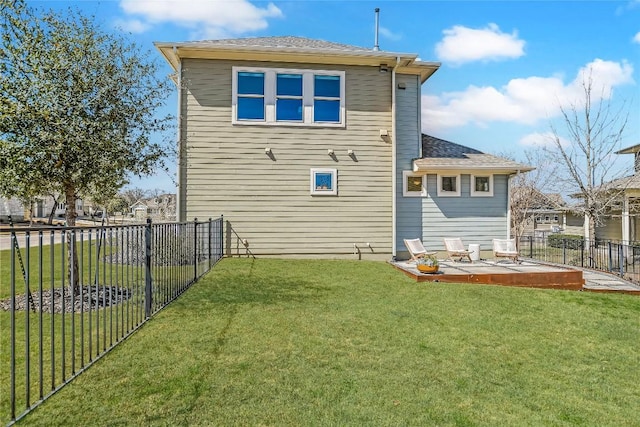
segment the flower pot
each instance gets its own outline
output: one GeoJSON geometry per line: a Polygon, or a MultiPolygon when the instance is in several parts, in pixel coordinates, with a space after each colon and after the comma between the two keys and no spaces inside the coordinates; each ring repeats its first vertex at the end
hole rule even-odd
{"type": "Polygon", "coordinates": [[[439,267],[437,265],[435,266],[431,266],[422,264],[418,264],[417,267],[418,270],[423,273],[434,273],[438,272],[439,267]]]}

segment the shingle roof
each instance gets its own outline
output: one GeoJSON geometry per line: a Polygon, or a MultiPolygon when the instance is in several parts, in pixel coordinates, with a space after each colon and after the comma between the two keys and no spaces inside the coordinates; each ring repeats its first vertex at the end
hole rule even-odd
{"type": "Polygon", "coordinates": [[[640,174],[635,174],[633,175],[624,177],[616,179],[606,183],[599,187],[600,189],[607,190],[615,190],[636,189],[640,189],[640,174]]]}
{"type": "Polygon", "coordinates": [[[422,158],[415,160],[414,164],[420,170],[432,170],[443,169],[452,170],[456,169],[467,170],[479,169],[490,170],[528,171],[533,169],[532,167],[504,158],[484,153],[478,150],[428,135],[422,134],[422,158]]]}
{"type": "Polygon", "coordinates": [[[372,51],[372,49],[320,40],[294,36],[273,36],[271,37],[264,37],[242,38],[230,39],[208,40],[193,43],[204,44],[209,44],[213,46],[257,47],[266,48],[291,48],[321,50],[325,51],[329,50],[347,52],[355,52],[372,51]]]}

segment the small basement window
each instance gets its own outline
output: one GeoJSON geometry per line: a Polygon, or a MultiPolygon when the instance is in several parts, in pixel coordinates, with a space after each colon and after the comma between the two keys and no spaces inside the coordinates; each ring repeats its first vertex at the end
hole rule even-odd
{"type": "Polygon", "coordinates": [[[337,169],[318,169],[312,168],[310,171],[310,194],[315,195],[332,196],[337,195],[337,169]]]}

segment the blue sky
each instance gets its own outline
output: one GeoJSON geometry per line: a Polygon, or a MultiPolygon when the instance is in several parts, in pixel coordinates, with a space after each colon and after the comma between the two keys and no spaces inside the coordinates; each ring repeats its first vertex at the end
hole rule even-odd
{"type": "MultiPolygon", "coordinates": [[[[629,119],[623,147],[640,143],[640,0],[574,1],[332,1],[153,0],[86,1],[27,1],[32,6],[63,10],[72,5],[95,17],[106,28],[117,28],[131,33],[131,38],[160,57],[153,46],[153,41],[182,41],[244,37],[293,35],[367,47],[374,46],[374,8],[380,7],[380,49],[389,51],[419,54],[421,60],[442,62],[441,68],[423,85],[422,98],[423,132],[494,154],[510,154],[520,158],[527,147],[544,144],[552,122],[562,128],[559,105],[567,106],[580,99],[581,72],[591,69],[595,88],[611,94],[609,100],[615,108],[625,101],[629,119]]],[[[174,191],[171,176],[161,173],[147,179],[133,180],[131,186],[174,191]]],[[[168,111],[176,113],[176,99],[174,95],[168,102],[168,111]]],[[[633,162],[630,156],[620,156],[627,166],[633,162]]],[[[166,75],[172,71],[163,63],[166,75]]]]}

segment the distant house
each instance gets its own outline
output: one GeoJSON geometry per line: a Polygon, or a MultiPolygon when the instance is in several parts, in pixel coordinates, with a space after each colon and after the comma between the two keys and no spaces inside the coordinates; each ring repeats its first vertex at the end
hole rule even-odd
{"type": "Polygon", "coordinates": [[[596,238],[621,241],[626,244],[640,241],[640,143],[618,151],[616,154],[634,154],[634,174],[629,176],[614,180],[603,185],[603,191],[607,191],[614,194],[617,199],[610,210],[603,223],[596,226],[596,238]]]}
{"type": "Polygon", "coordinates": [[[129,207],[131,215],[137,219],[145,219],[148,217],[154,220],[162,220],[173,221],[177,218],[175,213],[176,205],[176,194],[163,194],[155,197],[139,200],[129,207]]]}
{"type": "Polygon", "coordinates": [[[543,193],[534,189],[514,187],[511,192],[512,200],[516,198],[516,205],[520,192],[523,197],[531,198],[527,202],[528,207],[527,212],[527,219],[524,225],[523,235],[542,237],[550,233],[558,233],[583,235],[584,221],[583,217],[575,213],[559,193],[543,193]]]}
{"type": "Polygon", "coordinates": [[[25,208],[23,204],[18,199],[12,198],[8,198],[10,199],[0,197],[0,222],[8,222],[11,217],[11,221],[19,222],[24,221],[26,216],[25,213],[25,208]]]}
{"type": "Polygon", "coordinates": [[[439,67],[440,63],[419,61],[417,54],[384,51],[298,37],[266,37],[155,44],[175,71],[178,85],[179,145],[177,211],[179,220],[225,215],[238,235],[247,240],[254,254],[267,256],[356,257],[379,259],[408,256],[402,239],[420,237],[431,250],[443,249],[442,237],[461,237],[467,242],[489,246],[492,237],[506,237],[509,233],[509,175],[531,168],[421,133],[421,86],[439,67]]]}
{"type": "Polygon", "coordinates": [[[130,212],[133,217],[139,220],[141,220],[147,218],[149,209],[146,203],[141,200],[139,200],[129,207],[130,212]]]}

